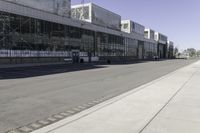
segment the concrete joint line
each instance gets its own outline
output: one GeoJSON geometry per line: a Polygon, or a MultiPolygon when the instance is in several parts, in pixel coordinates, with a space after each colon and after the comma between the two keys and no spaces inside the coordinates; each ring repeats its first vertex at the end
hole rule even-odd
{"type": "Polygon", "coordinates": [[[138,133],[142,133],[149,125],[161,112],[163,110],[164,110],[165,107],[168,106],[168,105],[176,96],[191,80],[198,71],[193,72],[192,74],[184,84],[171,96],[173,97],[170,97],[170,98],[162,108],[152,117],[149,121],[138,133]]]}

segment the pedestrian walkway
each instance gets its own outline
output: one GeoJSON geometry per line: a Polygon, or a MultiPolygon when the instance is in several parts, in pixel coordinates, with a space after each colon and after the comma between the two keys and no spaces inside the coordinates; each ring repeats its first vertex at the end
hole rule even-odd
{"type": "Polygon", "coordinates": [[[185,67],[167,75],[149,83],[139,87],[131,91],[109,100],[94,107],[68,118],[33,132],[34,133],[200,133],[200,65],[200,61],[185,67]]]}

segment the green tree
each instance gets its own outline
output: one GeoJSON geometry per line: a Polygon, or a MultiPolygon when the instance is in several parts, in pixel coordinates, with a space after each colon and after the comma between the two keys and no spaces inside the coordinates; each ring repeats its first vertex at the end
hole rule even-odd
{"type": "Polygon", "coordinates": [[[200,50],[197,51],[197,56],[200,57],[200,50]]]}
{"type": "Polygon", "coordinates": [[[175,47],[174,51],[174,55],[176,56],[180,56],[178,55],[179,51],[177,47],[175,47]]]}
{"type": "Polygon", "coordinates": [[[190,57],[196,57],[197,52],[196,49],[192,48],[188,48],[186,51],[188,52],[190,57]]]}

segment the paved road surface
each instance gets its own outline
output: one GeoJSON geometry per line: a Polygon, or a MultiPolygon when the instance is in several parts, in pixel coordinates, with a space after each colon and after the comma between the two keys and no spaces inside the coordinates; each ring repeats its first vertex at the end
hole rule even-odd
{"type": "Polygon", "coordinates": [[[106,101],[91,108],[72,116],[50,125],[35,131],[34,133],[200,133],[200,89],[199,85],[200,73],[200,61],[180,69],[163,77],[143,85],[128,92],[106,101]]]}
{"type": "Polygon", "coordinates": [[[22,69],[23,68],[15,69],[0,69],[0,132],[5,132],[36,121],[44,119],[52,115],[66,110],[70,110],[80,105],[85,104],[102,97],[108,99],[133,89],[145,83],[149,82],[177,69],[196,61],[194,60],[167,60],[169,61],[150,62],[134,64],[118,65],[87,66],[85,66],[84,71],[78,71],[79,69],[74,66],[70,68],[66,66],[55,66],[37,67],[22,69]]]}

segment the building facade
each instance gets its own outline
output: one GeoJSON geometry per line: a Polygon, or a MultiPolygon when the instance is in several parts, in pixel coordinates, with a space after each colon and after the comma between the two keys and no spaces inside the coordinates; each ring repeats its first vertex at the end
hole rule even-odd
{"type": "Polygon", "coordinates": [[[162,34],[158,32],[155,32],[155,40],[156,40],[158,44],[157,49],[157,53],[159,58],[167,58],[168,52],[168,46],[167,41],[168,43],[168,37],[167,36],[162,34]]]}
{"type": "Polygon", "coordinates": [[[172,41],[168,41],[168,58],[171,59],[175,58],[175,54],[174,43],[172,41]]]}
{"type": "Polygon", "coordinates": [[[29,8],[34,8],[40,10],[52,13],[66,17],[70,17],[71,15],[71,0],[3,0],[6,1],[10,2],[24,6],[31,7],[29,8]]]}
{"type": "Polygon", "coordinates": [[[144,31],[145,27],[142,25],[135,22],[131,20],[122,20],[121,23],[121,31],[129,33],[135,33],[139,34],[144,37],[144,31]]]}
{"type": "Polygon", "coordinates": [[[146,39],[155,40],[155,31],[154,30],[145,28],[144,32],[144,36],[146,39]]]}
{"type": "Polygon", "coordinates": [[[116,30],[121,30],[120,26],[121,24],[121,16],[108,10],[101,7],[95,4],[91,3],[85,3],[87,4],[76,5],[72,6],[71,13],[71,17],[74,19],[76,19],[92,23],[93,24],[108,28],[110,28],[116,30]]]}
{"type": "Polygon", "coordinates": [[[155,39],[155,31],[151,29],[146,28],[144,31],[144,37],[146,41],[145,42],[145,58],[154,58],[158,56],[158,44],[156,40],[155,39]]]}
{"type": "Polygon", "coordinates": [[[113,59],[117,60],[128,59],[140,59],[149,58],[156,54],[156,46],[153,41],[149,39],[145,39],[143,35],[136,33],[128,33],[120,31],[116,29],[95,24],[89,22],[72,19],[67,16],[59,15],[59,14],[36,9],[25,5],[17,4],[14,2],[10,2],[6,0],[0,0],[0,62],[5,64],[12,63],[24,63],[47,62],[60,62],[67,58],[71,58],[75,55],[76,56],[90,58],[94,57],[98,57],[98,59],[109,60],[113,59]]]}

